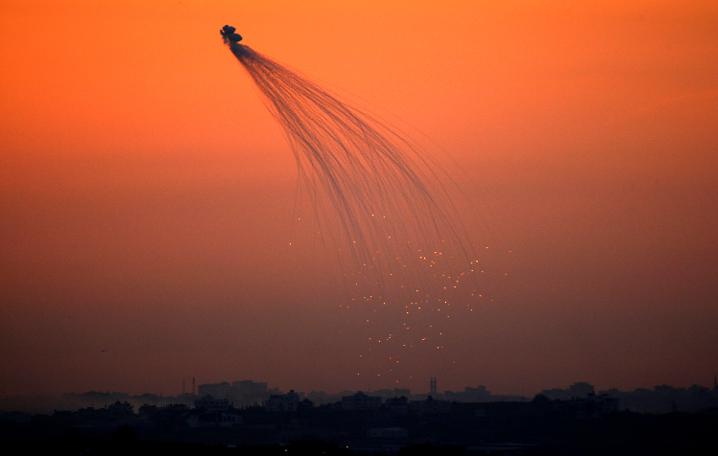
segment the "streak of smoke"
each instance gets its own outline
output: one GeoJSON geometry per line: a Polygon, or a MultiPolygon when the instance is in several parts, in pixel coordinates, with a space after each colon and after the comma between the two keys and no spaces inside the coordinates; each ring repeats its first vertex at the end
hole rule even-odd
{"type": "Polygon", "coordinates": [[[377,281],[381,282],[383,274],[397,267],[397,262],[407,262],[421,254],[448,250],[466,260],[470,258],[469,245],[455,221],[455,212],[435,170],[402,135],[371,116],[343,102],[317,85],[239,42],[242,38],[231,28],[224,27],[223,37],[230,50],[248,72],[265,98],[267,107],[283,128],[292,147],[300,178],[316,210],[326,202],[332,207],[340,225],[338,236],[357,263],[367,271],[372,270],[377,281]]]}

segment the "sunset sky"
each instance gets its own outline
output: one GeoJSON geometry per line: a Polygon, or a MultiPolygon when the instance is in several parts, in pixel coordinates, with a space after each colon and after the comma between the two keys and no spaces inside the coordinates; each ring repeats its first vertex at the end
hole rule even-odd
{"type": "Polygon", "coordinates": [[[248,378],[305,391],[405,387],[426,392],[430,375],[438,376],[440,390],[483,384],[494,392],[527,394],[585,379],[600,388],[708,384],[718,369],[718,2],[712,1],[273,1],[73,1],[1,0],[0,5],[0,353],[0,394],[49,393],[90,390],[177,393],[183,377],[196,376],[200,383],[248,378]],[[357,376],[358,355],[365,351],[364,309],[341,310],[348,294],[335,271],[335,255],[292,219],[297,172],[286,138],[243,68],[222,43],[217,29],[226,23],[235,25],[247,44],[326,87],[345,100],[399,127],[444,168],[461,189],[455,203],[486,270],[479,283],[487,298],[447,327],[446,350],[429,357],[409,357],[400,383],[373,374],[372,360],[361,360],[363,376],[357,376]]]}

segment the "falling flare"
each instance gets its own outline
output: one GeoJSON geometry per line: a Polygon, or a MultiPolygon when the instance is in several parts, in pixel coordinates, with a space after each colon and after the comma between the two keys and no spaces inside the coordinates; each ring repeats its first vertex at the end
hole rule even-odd
{"type": "Polygon", "coordinates": [[[394,130],[365,113],[344,103],[314,83],[240,43],[242,39],[234,27],[225,25],[220,32],[225,43],[248,72],[266,99],[268,108],[286,133],[294,154],[301,182],[305,185],[314,206],[319,208],[325,201],[332,207],[340,226],[338,236],[346,240],[349,251],[363,270],[373,270],[378,275],[391,266],[372,252],[380,252],[388,258],[399,256],[410,257],[415,244],[435,255],[442,255],[446,237],[452,240],[455,253],[468,261],[468,243],[457,228],[453,207],[435,171],[410,143],[394,130]],[[429,182],[442,191],[431,192],[429,182]]]}

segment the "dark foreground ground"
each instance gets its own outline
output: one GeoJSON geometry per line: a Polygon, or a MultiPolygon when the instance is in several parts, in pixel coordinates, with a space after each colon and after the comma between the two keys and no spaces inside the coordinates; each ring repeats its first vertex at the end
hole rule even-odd
{"type": "Polygon", "coordinates": [[[417,410],[400,407],[350,411],[329,407],[313,407],[309,409],[278,412],[257,408],[220,413],[183,408],[145,408],[139,413],[121,406],[32,416],[16,413],[0,413],[1,451],[5,454],[65,454],[88,455],[104,454],[251,455],[340,455],[363,454],[446,455],[718,455],[718,410],[710,409],[693,413],[642,414],[598,408],[586,402],[534,401],[527,403],[472,404],[446,404],[417,410]]]}

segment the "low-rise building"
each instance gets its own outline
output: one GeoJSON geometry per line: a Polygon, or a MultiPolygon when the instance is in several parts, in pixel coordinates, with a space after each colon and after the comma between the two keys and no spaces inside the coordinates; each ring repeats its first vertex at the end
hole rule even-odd
{"type": "Polygon", "coordinates": [[[367,395],[360,391],[352,395],[342,397],[340,404],[341,409],[351,411],[375,410],[381,407],[382,403],[382,397],[371,396],[367,395]]]}

